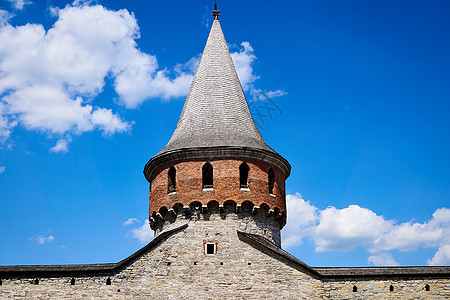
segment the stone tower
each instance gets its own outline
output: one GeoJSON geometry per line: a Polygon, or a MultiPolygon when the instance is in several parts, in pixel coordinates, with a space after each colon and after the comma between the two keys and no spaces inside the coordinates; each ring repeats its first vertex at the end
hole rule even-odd
{"type": "Polygon", "coordinates": [[[219,12],[215,9],[213,13],[215,19],[203,54],[176,129],[167,146],[146,164],[144,173],[150,184],[150,224],[156,236],[149,244],[117,263],[79,265],[56,265],[0,266],[0,298],[56,299],[314,299],[450,299],[450,267],[310,267],[280,248],[280,231],[286,222],[285,179],[289,176],[290,166],[286,160],[266,145],[254,123],[226,44],[217,16],[219,12]]]}
{"type": "Polygon", "coordinates": [[[159,153],[149,160],[144,169],[144,174],[150,185],[149,219],[151,228],[155,231],[155,236],[169,228],[180,225],[180,222],[195,222],[199,225],[220,220],[233,228],[246,232],[261,234],[280,246],[280,231],[286,222],[285,181],[290,172],[290,165],[285,159],[266,144],[253,120],[218,19],[218,11],[214,10],[213,14],[215,18],[205,47],[176,128],[169,142],[159,153]]]}

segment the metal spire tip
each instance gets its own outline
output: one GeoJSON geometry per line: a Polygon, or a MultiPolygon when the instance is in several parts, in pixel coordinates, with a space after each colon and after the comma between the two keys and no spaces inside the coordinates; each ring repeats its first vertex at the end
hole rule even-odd
{"type": "Polygon", "coordinates": [[[221,11],[217,10],[217,5],[216,0],[215,1],[214,6],[214,10],[212,12],[212,16],[214,16],[214,20],[218,20],[218,15],[219,17],[220,12],[221,11]]]}

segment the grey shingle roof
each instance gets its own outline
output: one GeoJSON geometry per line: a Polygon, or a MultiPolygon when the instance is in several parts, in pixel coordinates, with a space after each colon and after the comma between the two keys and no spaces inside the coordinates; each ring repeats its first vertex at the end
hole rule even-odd
{"type": "Polygon", "coordinates": [[[217,147],[246,147],[264,150],[275,153],[264,141],[252,118],[248,105],[231,57],[218,18],[213,23],[204,51],[176,128],[168,144],[156,156],[182,149],[217,147]]]}

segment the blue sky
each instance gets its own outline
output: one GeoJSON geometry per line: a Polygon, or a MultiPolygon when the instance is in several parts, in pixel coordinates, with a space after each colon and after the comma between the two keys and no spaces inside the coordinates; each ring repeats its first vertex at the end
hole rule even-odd
{"type": "MultiPolygon", "coordinates": [[[[221,24],[256,122],[267,143],[292,163],[292,172],[287,182],[288,204],[288,223],[282,233],[284,248],[311,266],[418,265],[450,264],[450,121],[448,117],[450,89],[450,3],[444,1],[237,1],[218,1],[221,24]]],[[[145,163],[167,143],[176,125],[196,64],[205,44],[211,23],[212,1],[127,1],[89,2],[2,0],[0,4],[0,205],[0,265],[96,263],[119,261],[143,246],[152,236],[145,222],[148,217],[148,184],[142,173],[145,163]]]]}

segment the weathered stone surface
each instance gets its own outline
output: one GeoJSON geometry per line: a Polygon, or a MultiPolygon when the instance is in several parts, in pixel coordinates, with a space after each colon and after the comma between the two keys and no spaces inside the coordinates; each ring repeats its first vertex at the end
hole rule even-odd
{"type": "Polygon", "coordinates": [[[39,277],[39,285],[33,284],[36,277],[32,275],[20,276],[3,276],[0,288],[0,299],[24,298],[29,299],[77,299],[81,298],[100,299],[271,299],[444,299],[450,298],[449,279],[428,277],[414,278],[397,278],[391,279],[379,277],[372,279],[347,279],[337,280],[320,278],[311,268],[294,263],[285,256],[275,253],[263,245],[240,238],[236,231],[243,229],[238,214],[228,213],[224,215],[212,214],[208,220],[177,218],[166,230],[186,223],[189,225],[177,230],[160,241],[157,246],[137,257],[130,263],[118,270],[94,274],[67,275],[55,273],[39,277]],[[213,255],[205,255],[204,242],[217,243],[217,252],[213,255]],[[111,285],[106,285],[107,278],[111,278],[111,285]],[[427,283],[430,287],[430,291],[424,291],[427,283]],[[71,285],[71,278],[75,278],[75,285],[71,285]],[[394,292],[389,290],[390,285],[394,285],[394,292]],[[357,286],[357,292],[353,292],[353,286],[357,286]]]}

